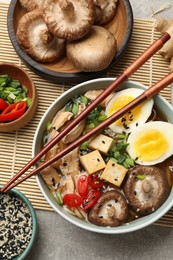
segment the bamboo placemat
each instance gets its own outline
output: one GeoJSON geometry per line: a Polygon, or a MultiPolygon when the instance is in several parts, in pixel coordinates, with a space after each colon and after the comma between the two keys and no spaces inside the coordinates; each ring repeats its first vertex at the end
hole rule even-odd
{"type": "MultiPolygon", "coordinates": [[[[9,38],[7,28],[7,17],[8,5],[4,4],[0,4],[0,62],[11,62],[21,66],[28,71],[34,82],[37,89],[39,99],[37,111],[32,121],[23,128],[12,133],[0,133],[0,185],[3,185],[31,159],[32,143],[36,128],[42,116],[52,102],[71,86],[54,84],[48,81],[35,74],[31,71],[23,64],[14,50],[9,38]]],[[[160,36],[159,33],[155,32],[153,28],[154,20],[149,20],[135,19],[134,24],[134,28],[131,40],[125,53],[116,66],[107,73],[104,77],[117,77],[128,66],[156,39],[160,36]]],[[[168,63],[160,55],[156,54],[129,79],[139,81],[147,86],[149,86],[156,82],[168,73],[168,63]]],[[[38,188],[35,177],[32,178],[23,183],[18,186],[18,189],[28,197],[32,203],[35,209],[52,210],[38,188]]],[[[166,226],[173,227],[173,208],[158,221],[155,224],[162,226],[166,226]]],[[[170,102],[171,98],[170,88],[168,87],[160,93],[170,102]]]]}

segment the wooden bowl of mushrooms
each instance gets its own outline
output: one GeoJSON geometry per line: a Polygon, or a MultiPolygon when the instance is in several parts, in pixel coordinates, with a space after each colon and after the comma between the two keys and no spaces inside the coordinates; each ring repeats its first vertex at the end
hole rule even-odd
{"type": "Polygon", "coordinates": [[[100,0],[83,0],[79,1],[73,0],[43,0],[39,1],[33,0],[29,1],[23,0],[13,0],[9,6],[8,19],[8,30],[10,38],[15,50],[23,61],[36,73],[45,78],[51,80],[61,83],[68,83],[79,82],[97,77],[109,70],[119,59],[125,50],[127,46],[131,36],[133,25],[133,15],[129,0],[108,0],[104,1],[100,0]]]}

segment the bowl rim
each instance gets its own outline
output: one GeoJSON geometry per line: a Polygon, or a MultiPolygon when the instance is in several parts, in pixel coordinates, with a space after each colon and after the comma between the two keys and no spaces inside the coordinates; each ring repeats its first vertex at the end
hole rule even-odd
{"type": "Polygon", "coordinates": [[[43,66],[39,63],[31,58],[30,56],[25,53],[19,45],[16,37],[13,24],[13,20],[14,10],[16,5],[19,0],[14,0],[12,1],[11,1],[9,6],[7,18],[7,24],[9,36],[12,44],[15,50],[19,56],[28,67],[37,74],[38,74],[44,78],[54,81],[58,83],[79,83],[85,80],[89,80],[97,77],[105,73],[113,67],[117,61],[118,61],[125,51],[130,40],[132,34],[133,28],[133,11],[129,0],[123,0],[126,8],[127,14],[127,31],[123,42],[122,45],[119,50],[116,54],[111,63],[107,68],[101,71],[95,72],[74,72],[72,73],[60,72],[49,69],[43,66]]]}
{"type": "Polygon", "coordinates": [[[23,115],[16,119],[12,121],[3,123],[0,123],[0,132],[11,132],[23,127],[31,120],[34,115],[37,105],[37,99],[38,99],[37,95],[37,91],[33,81],[31,77],[26,70],[21,67],[18,65],[8,62],[0,62],[0,67],[3,66],[14,68],[18,70],[23,73],[27,77],[30,82],[32,90],[32,102],[30,106],[25,112],[23,115]],[[22,121],[24,120],[24,122],[22,125],[22,121]],[[20,124],[20,127],[18,127],[18,124],[20,124]],[[9,131],[7,130],[9,127],[9,131]]]}
{"type": "Polygon", "coordinates": [[[31,238],[27,246],[23,252],[18,256],[13,259],[16,260],[24,260],[31,250],[36,240],[38,228],[38,224],[36,214],[34,209],[33,206],[30,201],[23,193],[18,190],[14,188],[9,191],[9,194],[13,195],[13,194],[17,196],[21,199],[22,199],[25,204],[26,204],[29,209],[31,215],[32,221],[32,233],[31,238]]]}
{"type": "MultiPolygon", "coordinates": [[[[173,206],[173,187],[171,190],[169,195],[167,199],[164,203],[159,209],[152,213],[148,215],[118,227],[100,227],[84,221],[85,220],[80,220],[73,216],[65,212],[55,201],[52,195],[48,194],[44,191],[44,188],[48,189],[39,175],[36,175],[36,180],[39,187],[42,193],[46,200],[53,209],[60,215],[65,219],[75,225],[86,230],[98,233],[109,234],[119,234],[132,232],[143,228],[153,223],[163,216],[163,215],[167,213],[169,209],[173,206]],[[138,221],[140,224],[139,226],[138,221]]],[[[93,80],[87,81],[79,84],[70,89],[65,92],[54,101],[47,110],[41,119],[38,125],[34,136],[32,154],[34,157],[36,154],[36,148],[39,144],[38,138],[43,132],[43,128],[41,131],[41,127],[46,125],[45,121],[51,112],[53,108],[58,105],[59,102],[64,99],[71,94],[75,96],[74,92],[79,90],[77,89],[82,89],[81,92],[85,92],[85,88],[87,85],[100,83],[103,82],[107,82],[107,85],[112,83],[116,78],[99,78],[93,80]]],[[[163,97],[157,94],[153,97],[156,102],[161,102],[162,105],[172,111],[173,109],[170,103],[163,97]]],[[[146,89],[146,86],[136,81],[128,80],[120,85],[120,88],[128,84],[132,87],[140,88],[144,90],[146,89]]],[[[55,110],[57,111],[62,108],[59,107],[55,110]]],[[[173,122],[173,115],[172,117],[172,124],[173,122]]],[[[101,88],[100,86],[97,88],[101,88]]],[[[170,121],[168,118],[168,122],[170,121]]]]}

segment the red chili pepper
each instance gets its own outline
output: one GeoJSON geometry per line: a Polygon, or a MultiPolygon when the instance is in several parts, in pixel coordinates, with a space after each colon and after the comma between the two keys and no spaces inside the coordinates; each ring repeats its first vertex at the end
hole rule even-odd
{"type": "Polygon", "coordinates": [[[84,200],[81,206],[81,207],[83,210],[87,210],[94,206],[99,198],[101,193],[100,192],[99,190],[90,190],[90,191],[87,196],[84,200]]]}
{"type": "Polygon", "coordinates": [[[83,202],[83,198],[76,194],[70,193],[72,194],[68,194],[64,195],[63,199],[63,203],[70,207],[76,207],[80,206],[83,202]]]}
{"type": "Polygon", "coordinates": [[[88,192],[88,175],[84,174],[82,174],[78,179],[77,186],[78,192],[81,197],[84,198],[87,196],[88,192]]]}
{"type": "Polygon", "coordinates": [[[22,101],[20,102],[14,103],[8,106],[0,115],[0,122],[12,121],[20,117],[25,113],[27,106],[27,105],[26,101],[22,101]]]}
{"type": "Polygon", "coordinates": [[[8,105],[4,99],[0,98],[0,111],[2,111],[8,107],[8,105]]]}
{"type": "Polygon", "coordinates": [[[104,182],[104,181],[99,178],[98,175],[99,174],[93,173],[95,174],[90,174],[89,177],[88,182],[89,180],[89,184],[92,188],[97,189],[101,188],[103,186],[104,182]]]}

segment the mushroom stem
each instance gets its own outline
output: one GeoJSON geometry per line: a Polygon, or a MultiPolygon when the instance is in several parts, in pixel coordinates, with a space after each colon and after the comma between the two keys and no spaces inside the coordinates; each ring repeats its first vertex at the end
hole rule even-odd
{"type": "Polygon", "coordinates": [[[148,180],[144,180],[146,181],[143,181],[142,186],[143,190],[145,193],[149,193],[151,190],[151,184],[148,180]]]}
{"type": "Polygon", "coordinates": [[[101,0],[95,0],[95,4],[99,6],[101,9],[105,9],[109,4],[109,1],[101,0]]]}
{"type": "Polygon", "coordinates": [[[73,3],[68,0],[62,0],[59,5],[66,18],[70,19],[70,20],[74,19],[75,14],[74,13],[74,7],[73,3]]]}
{"type": "Polygon", "coordinates": [[[115,215],[115,207],[113,206],[107,208],[107,213],[110,218],[113,218],[115,215]]]}
{"type": "Polygon", "coordinates": [[[40,36],[40,37],[43,43],[47,45],[48,44],[53,40],[53,36],[48,29],[43,29],[42,31],[41,29],[40,36]]]}

